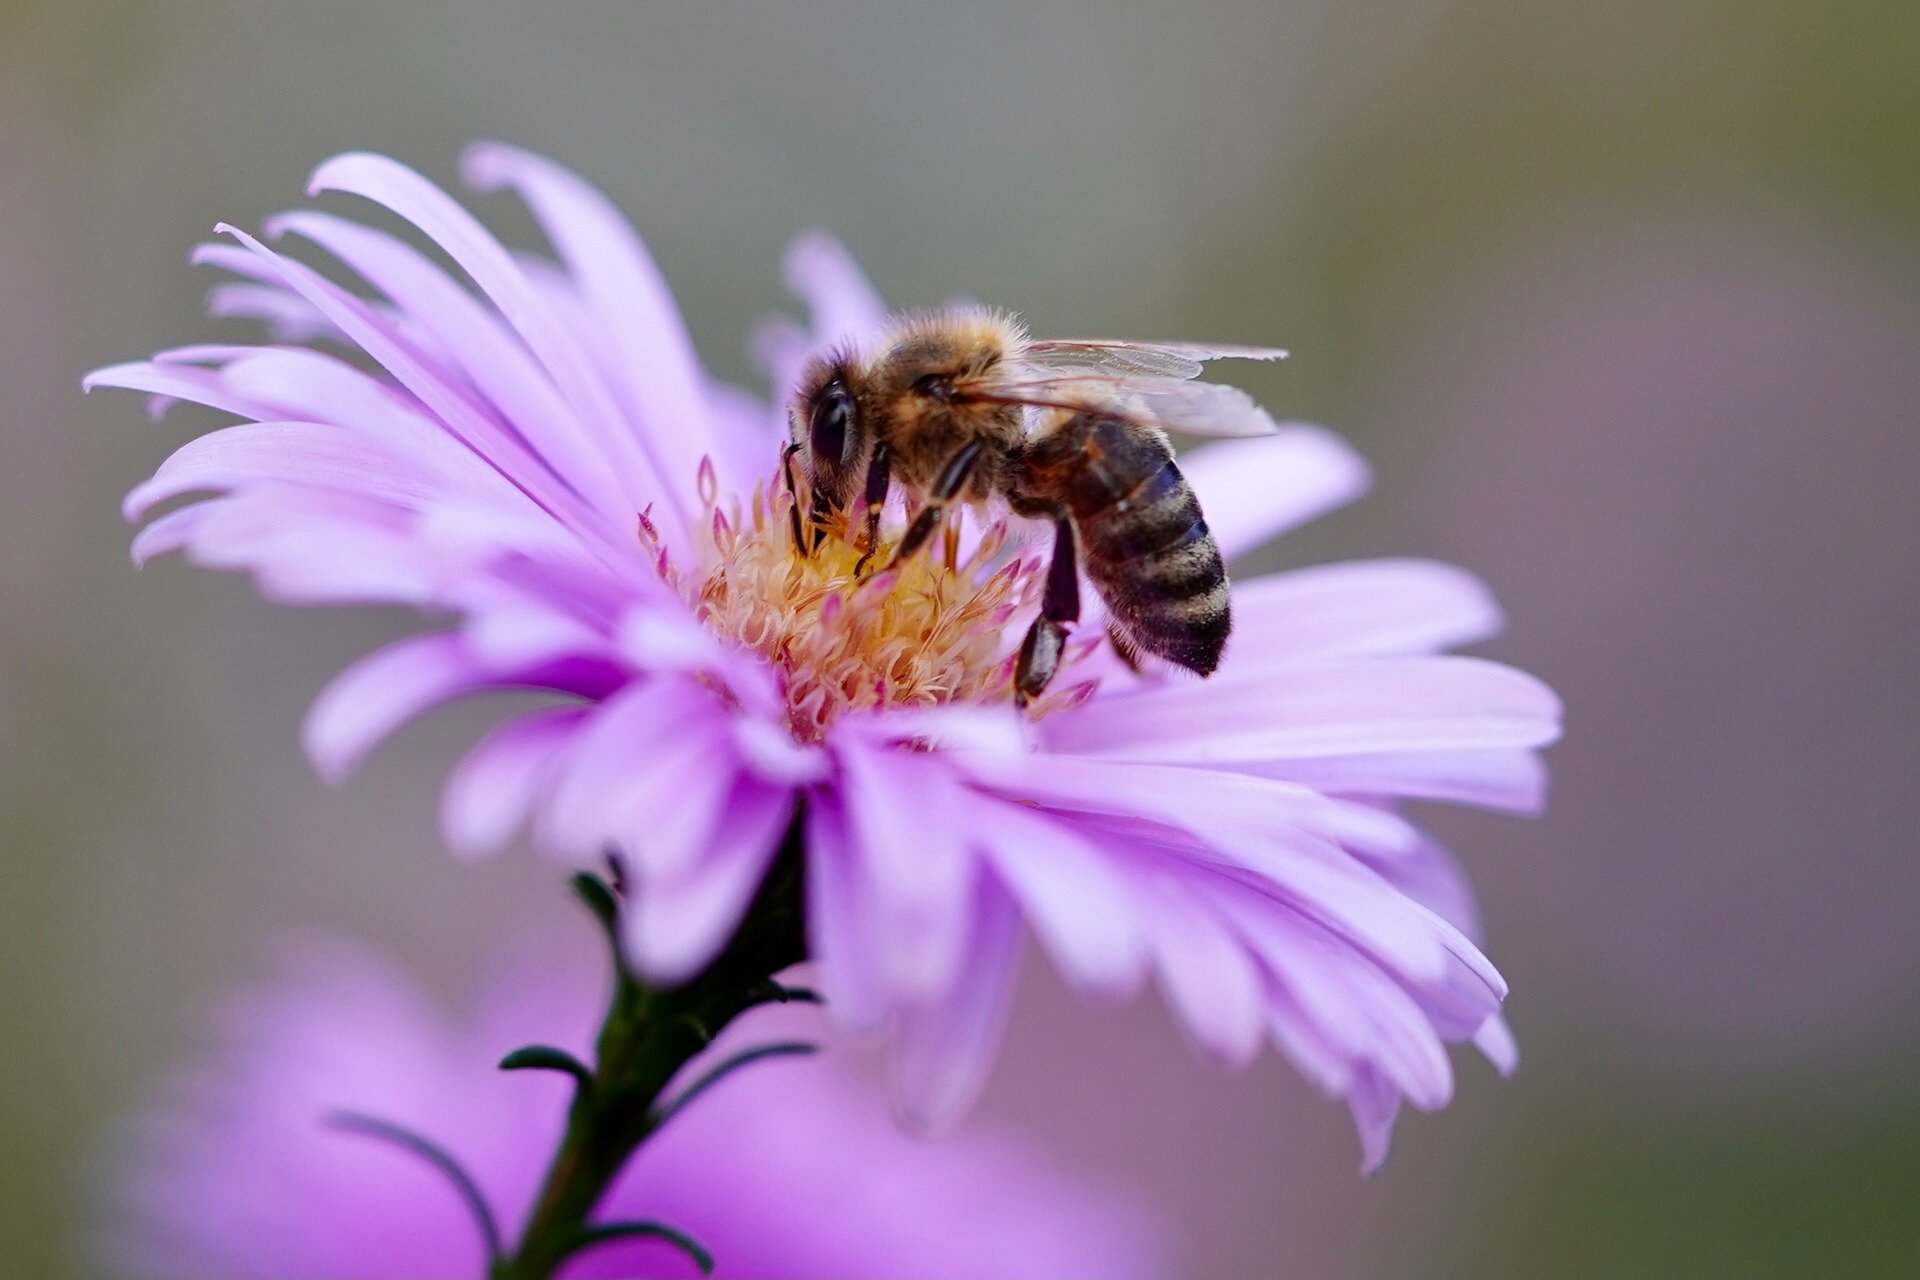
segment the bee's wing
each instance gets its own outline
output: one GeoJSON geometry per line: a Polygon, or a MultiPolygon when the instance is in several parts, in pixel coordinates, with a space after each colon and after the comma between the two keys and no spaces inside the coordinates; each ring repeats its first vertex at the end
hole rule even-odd
{"type": "Polygon", "coordinates": [[[1021,360],[1037,373],[1057,375],[1136,376],[1188,379],[1199,377],[1205,362],[1219,359],[1276,360],[1288,355],[1283,349],[1233,345],[1211,345],[1174,342],[1139,342],[1108,340],[1051,340],[1030,342],[1022,349],[1021,360]]]}
{"type": "Polygon", "coordinates": [[[1095,411],[1138,420],[1177,433],[1202,437],[1234,438],[1267,435],[1279,430],[1271,416],[1244,392],[1231,386],[1189,381],[1183,377],[1086,373],[996,383],[979,393],[979,398],[1046,408],[1095,411]]]}

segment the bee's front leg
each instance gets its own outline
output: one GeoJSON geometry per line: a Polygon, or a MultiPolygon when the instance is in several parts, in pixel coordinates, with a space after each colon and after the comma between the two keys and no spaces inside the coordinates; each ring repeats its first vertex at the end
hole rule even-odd
{"type": "Polygon", "coordinates": [[[964,488],[984,449],[983,441],[974,440],[961,447],[944,466],[929,495],[928,504],[920,510],[904,535],[889,566],[900,563],[915,554],[930,538],[944,518],[946,507],[964,488]]]}
{"type": "Polygon", "coordinates": [[[1022,707],[1045,690],[1057,671],[1068,633],[1066,625],[1079,619],[1079,588],[1075,533],[1070,519],[1064,515],[1055,517],[1056,537],[1040,611],[1021,645],[1014,680],[1015,704],[1022,707]]]}
{"type": "Polygon", "coordinates": [[[803,557],[810,556],[820,536],[817,523],[808,528],[800,513],[800,501],[792,460],[801,448],[800,443],[792,442],[782,452],[781,467],[785,490],[791,501],[788,510],[791,534],[797,551],[803,557]]]}
{"type": "Polygon", "coordinates": [[[862,575],[878,546],[879,525],[890,484],[890,472],[891,458],[889,446],[883,441],[874,446],[867,471],[864,489],[864,525],[862,542],[863,552],[855,567],[854,573],[856,578],[862,575]]]}

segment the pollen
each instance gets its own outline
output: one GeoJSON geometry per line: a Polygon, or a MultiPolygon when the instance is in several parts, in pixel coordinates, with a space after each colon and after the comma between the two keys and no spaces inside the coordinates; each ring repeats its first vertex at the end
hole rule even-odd
{"type": "MultiPolygon", "coordinates": [[[[844,517],[833,517],[812,536],[795,537],[795,497],[777,478],[756,488],[746,510],[701,485],[709,510],[701,523],[703,572],[682,579],[663,556],[660,567],[714,632],[762,655],[782,677],[791,729],[801,741],[816,741],[845,712],[888,707],[927,707],[949,703],[1012,703],[1015,655],[1022,628],[1010,626],[1016,616],[1028,622],[1037,606],[1041,565],[1012,546],[1005,521],[990,522],[967,546],[951,525],[910,560],[892,563],[899,531],[884,532],[869,556],[844,517]]],[[[1029,711],[1041,715],[1063,702],[1051,697],[1029,711]]],[[[1091,690],[1061,689],[1061,696],[1077,701],[1091,690]]],[[[653,543],[650,526],[642,520],[641,542],[653,543]]]]}

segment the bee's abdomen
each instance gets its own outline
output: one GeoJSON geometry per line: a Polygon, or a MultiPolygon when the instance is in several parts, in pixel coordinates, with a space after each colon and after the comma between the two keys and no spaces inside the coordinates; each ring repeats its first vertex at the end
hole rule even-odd
{"type": "Polygon", "coordinates": [[[1150,653],[1206,676],[1217,668],[1230,628],[1228,581],[1224,563],[1193,492],[1162,440],[1109,420],[1094,427],[1090,463],[1074,480],[1069,497],[1083,546],[1085,565],[1125,638],[1150,653]]]}

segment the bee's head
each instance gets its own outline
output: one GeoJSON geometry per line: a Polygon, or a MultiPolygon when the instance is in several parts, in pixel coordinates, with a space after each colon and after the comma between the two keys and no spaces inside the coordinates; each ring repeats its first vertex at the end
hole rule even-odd
{"type": "Polygon", "coordinates": [[[816,513],[847,510],[860,488],[862,468],[870,447],[869,432],[856,390],[857,376],[854,361],[842,353],[814,359],[804,372],[790,407],[790,433],[809,481],[816,513]]]}

